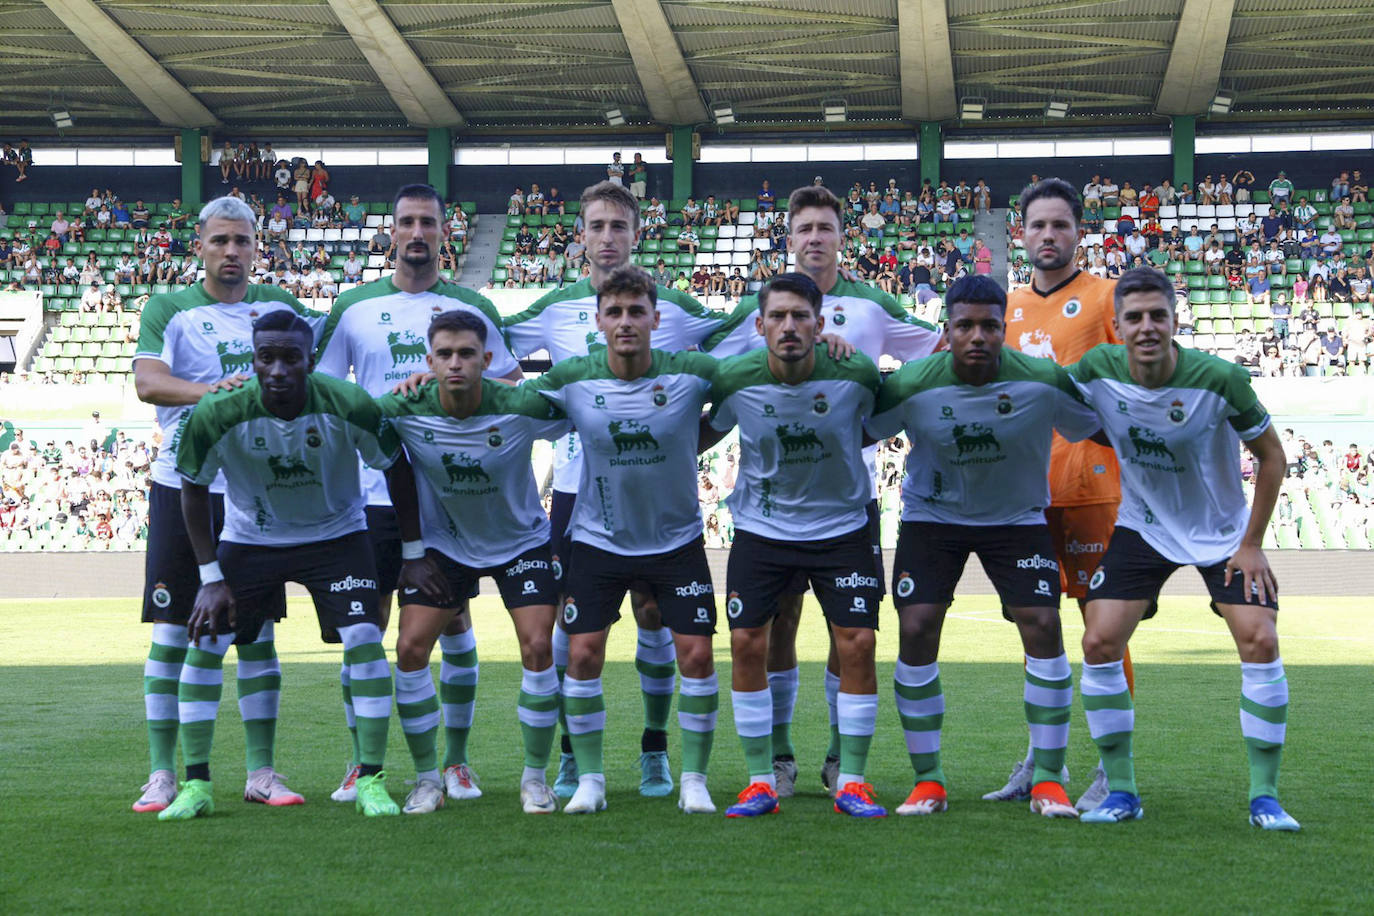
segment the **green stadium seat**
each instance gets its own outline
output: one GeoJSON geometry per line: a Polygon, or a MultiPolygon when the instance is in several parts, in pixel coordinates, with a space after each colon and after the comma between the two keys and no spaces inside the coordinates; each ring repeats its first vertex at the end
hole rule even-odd
{"type": "Polygon", "coordinates": [[[1184,272],[1187,274],[1195,274],[1200,275],[1205,273],[1203,262],[1196,260],[1191,260],[1185,263],[1184,272]]]}
{"type": "Polygon", "coordinates": [[[33,215],[40,216],[48,215],[51,211],[49,203],[41,202],[34,202],[31,206],[31,212],[33,215]]]}
{"type": "Polygon", "coordinates": [[[1207,289],[1225,289],[1227,284],[1225,277],[1218,275],[1208,275],[1205,277],[1207,289]]]}
{"type": "Polygon", "coordinates": [[[1190,290],[1189,299],[1190,304],[1196,306],[1208,303],[1210,301],[1207,290],[1198,289],[1190,290]]]}
{"type": "Polygon", "coordinates": [[[1223,289],[1208,289],[1208,301],[1213,304],[1224,304],[1230,302],[1227,290],[1223,289]]]}
{"type": "Polygon", "coordinates": [[[1248,306],[1249,298],[1245,290],[1232,290],[1230,293],[1230,302],[1233,306],[1243,304],[1248,306]]]}
{"type": "Polygon", "coordinates": [[[1252,192],[1252,203],[1270,203],[1270,197],[1267,191],[1256,190],[1252,192]]]}
{"type": "Polygon", "coordinates": [[[13,206],[13,211],[16,216],[26,216],[32,214],[32,206],[31,202],[25,201],[16,201],[13,206]]]}

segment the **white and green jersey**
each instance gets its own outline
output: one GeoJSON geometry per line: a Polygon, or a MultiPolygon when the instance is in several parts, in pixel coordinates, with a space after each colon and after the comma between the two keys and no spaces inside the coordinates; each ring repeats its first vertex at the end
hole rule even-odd
{"type": "MultiPolygon", "coordinates": [[[[880,290],[841,277],[830,291],[824,295],[822,304],[823,332],[838,335],[876,363],[882,355],[904,362],[924,357],[936,351],[942,336],[939,330],[907,313],[893,296],[880,290]]],[[[766,347],[766,339],[756,330],[757,296],[744,297],[725,324],[710,337],[702,349],[719,359],[766,347]]],[[[876,446],[864,450],[864,460],[869,469],[871,498],[876,498],[876,446]]]]}
{"type": "Polygon", "coordinates": [[[1207,353],[1174,347],[1178,363],[1171,378],[1159,388],[1145,388],[1131,379],[1124,345],[1103,345],[1091,349],[1069,372],[1083,396],[1094,409],[1121,462],[1122,499],[1116,524],[1135,530],[1162,556],[1178,564],[1211,565],[1228,559],[1240,545],[1250,516],[1241,481],[1239,442],[1256,439],[1270,426],[1271,418],[1254,391],[1246,369],[1207,353]]]}
{"type": "MultiPolygon", "coordinates": [[[[355,382],[377,398],[416,372],[427,372],[429,322],[438,314],[454,309],[480,316],[487,327],[486,347],[494,354],[485,375],[504,378],[520,367],[502,330],[500,316],[490,301],[472,290],[441,279],[422,293],[407,293],[397,288],[390,276],[354,288],[342,294],[330,312],[318,350],[317,370],[338,378],[347,378],[351,368],[355,382]]],[[[364,469],[363,480],[369,506],[391,505],[382,474],[364,469]]]]}
{"type": "Polygon", "coordinates": [[[434,549],[467,566],[483,568],[499,565],[550,539],[550,524],[541,504],[529,454],[535,438],[556,439],[572,427],[557,407],[525,386],[514,387],[484,380],[480,408],[470,417],[459,420],[446,413],[440,401],[438,385],[432,382],[422,388],[418,398],[404,398],[389,394],[377,399],[384,415],[390,419],[414,467],[424,546],[434,549]]]}
{"type": "MultiPolygon", "coordinates": [[[[139,340],[133,360],[156,359],[166,364],[175,378],[207,385],[234,374],[253,375],[252,323],[260,316],[279,308],[290,308],[310,323],[318,342],[328,316],[305,308],[293,295],[275,286],[250,284],[242,301],[224,304],[213,299],[200,282],[174,292],[152,296],[142,310],[139,340]]],[[[176,445],[171,441],[160,451],[151,471],[153,480],[161,485],[179,489],[182,480],[176,469],[176,445]]],[[[157,423],[170,441],[193,405],[162,406],[155,406],[157,423]]],[[[223,492],[222,478],[211,483],[213,492],[223,492]]]]}
{"type": "Polygon", "coordinates": [[[902,490],[902,520],[976,526],[1000,526],[1044,524],[1044,509],[1051,503],[1048,477],[1053,430],[1074,442],[1090,436],[1101,427],[1095,412],[1083,402],[1067,372],[1051,360],[1029,356],[1004,346],[996,378],[981,386],[966,384],[954,374],[952,353],[944,352],[907,364],[884,381],[868,430],[877,438],[886,438],[904,430],[910,444],[902,490]]]}
{"type": "Polygon", "coordinates": [[[362,388],[346,381],[314,373],[307,376],[307,401],[301,414],[293,420],[278,419],[263,406],[261,389],[256,377],[237,389],[207,394],[183,421],[175,451],[177,472],[193,483],[208,485],[222,469],[227,485],[222,540],[252,545],[289,546],[325,541],[366,528],[365,501],[360,487],[358,455],[375,468],[388,468],[399,454],[400,442],[375,401],[362,388]]]}
{"type": "Polygon", "coordinates": [[[833,360],[823,344],[817,347],[815,370],[809,379],[796,385],[779,383],[768,366],[768,350],[758,350],[720,362],[711,394],[711,425],[722,432],[739,425],[741,459],[736,485],[727,502],[737,529],[777,540],[808,541],[843,534],[865,526],[871,485],[863,456],[863,423],[872,411],[881,378],[874,363],[860,353],[845,361],[833,360]]]}
{"type": "MultiPolygon", "coordinates": [[[[514,351],[521,359],[543,350],[554,363],[588,354],[590,345],[606,342],[596,326],[597,298],[589,278],[583,279],[563,289],[551,291],[534,302],[529,309],[505,319],[504,325],[514,351]]],[[[679,351],[698,347],[724,323],[725,315],[707,309],[686,293],[658,285],[657,305],[660,315],[659,326],[651,333],[651,346],[662,351],[679,351]]],[[[579,444],[574,433],[557,442],[555,451],[553,487],[560,492],[575,493],[581,473],[579,444]]]]}
{"type": "Polygon", "coordinates": [[[579,493],[568,528],[572,539],[619,555],[638,556],[672,551],[701,536],[703,529],[696,477],[701,408],[709,397],[717,360],[700,353],[653,351],[649,372],[634,381],[623,381],[610,372],[604,347],[589,355],[561,361],[542,377],[524,384],[560,406],[577,428],[583,445],[582,473],[574,492],[579,493]]]}

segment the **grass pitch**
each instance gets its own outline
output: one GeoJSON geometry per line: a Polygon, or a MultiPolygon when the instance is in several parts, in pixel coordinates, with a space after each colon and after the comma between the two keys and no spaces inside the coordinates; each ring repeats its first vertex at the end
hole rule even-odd
{"type": "MultiPolygon", "coordinates": [[[[0,756],[6,771],[0,814],[0,912],[473,912],[546,910],[552,912],[852,912],[933,906],[954,911],[1367,912],[1374,893],[1369,798],[1369,663],[1374,635],[1368,599],[1285,597],[1279,633],[1292,695],[1281,791],[1285,805],[1305,826],[1299,835],[1268,835],[1246,825],[1246,766],[1238,724],[1239,670],[1226,628],[1199,599],[1172,599],[1133,639],[1137,681],[1137,765],[1147,818],[1134,824],[1099,826],[1034,818],[1023,803],[983,803],[980,794],[1000,785],[1025,745],[1018,641],[989,599],[961,598],[945,628],[941,675],[948,702],[944,742],[951,810],[941,816],[854,822],[833,813],[817,779],[828,736],[822,684],[824,636],[814,604],[802,624],[802,683],[794,729],[801,772],[798,795],[777,815],[749,822],[679,814],[674,799],[641,799],[636,762],[642,721],[630,623],[614,628],[606,674],[608,811],[592,817],[526,816],[519,811],[518,653],[510,625],[496,598],[474,602],[482,673],[470,757],[486,794],[427,816],[366,820],[327,798],[342,772],[346,741],[336,683],[340,650],[320,644],[309,605],[295,600],[277,636],[285,676],[276,765],[309,800],[305,807],[274,810],[241,802],[242,746],[230,652],[214,760],[217,811],[212,818],[173,824],[128,810],[147,771],[140,679],[149,635],[133,601],[0,601],[0,756]]],[[[888,610],[879,639],[880,719],[868,770],[880,802],[894,808],[911,788],[912,774],[890,694],[896,623],[888,610]]],[[[721,812],[744,785],[745,773],[728,701],[729,657],[722,637],[717,652],[723,699],[709,783],[721,812]]],[[[1077,700],[1070,746],[1071,796],[1083,788],[1095,759],[1077,700]]],[[[401,801],[412,766],[394,718],[389,751],[390,790],[401,801]]],[[[1071,608],[1065,611],[1066,639],[1077,679],[1081,621],[1071,608]]],[[[675,776],[680,739],[670,732],[675,776]]]]}

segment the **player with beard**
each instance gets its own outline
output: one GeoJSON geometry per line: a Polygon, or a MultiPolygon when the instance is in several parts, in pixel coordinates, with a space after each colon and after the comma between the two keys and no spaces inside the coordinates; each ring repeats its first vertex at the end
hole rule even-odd
{"type": "MultiPolygon", "coordinates": [[[[1006,344],[1032,356],[1049,358],[1063,366],[1072,365],[1098,344],[1120,342],[1113,324],[1113,293],[1116,281],[1094,276],[1074,265],[1083,208],[1076,189],[1054,177],[1025,188],[1019,201],[1024,221],[1024,244],[1033,265],[1031,285],[1009,293],[1006,320],[1006,344]]],[[[1091,440],[1071,443],[1056,433],[1050,461],[1051,503],[1045,514],[1055,546],[1063,594],[1077,599],[1082,610],[1090,578],[1105,552],[1111,536],[1120,499],[1119,466],[1113,450],[1091,440]]],[[[988,800],[1022,800],[1030,798],[1035,769],[1033,749],[1029,745],[1024,759],[1015,766],[1005,787],[983,796],[988,800]]],[[[1093,782],[1076,803],[1080,811],[1090,810],[1107,797],[1106,772],[1098,766],[1093,782]]],[[[1134,685],[1129,652],[1123,660],[1128,684],[1134,685]]]]}
{"type": "MultiPolygon", "coordinates": [[[[400,187],[394,200],[392,235],[397,257],[395,274],[354,288],[343,294],[331,310],[319,351],[319,372],[345,379],[351,370],[357,383],[377,398],[425,368],[429,324],[435,316],[454,309],[477,316],[487,328],[487,345],[493,356],[486,375],[520,381],[523,376],[501,329],[501,318],[487,298],[439,277],[438,257],[444,222],[444,202],[430,185],[414,184],[400,187]]],[[[466,746],[472,724],[478,673],[477,650],[465,599],[441,636],[440,699],[444,714],[446,743],[442,782],[450,799],[480,798],[481,792],[467,759],[466,746]]],[[[400,534],[383,475],[363,467],[369,532],[377,562],[380,623],[385,630],[402,557],[400,534]]],[[[340,670],[346,714],[354,740],[353,757],[333,800],[352,801],[358,763],[351,690],[344,669],[340,670]]],[[[399,642],[409,639],[403,628],[399,642]]],[[[405,672],[412,682],[417,673],[405,672]]]]}

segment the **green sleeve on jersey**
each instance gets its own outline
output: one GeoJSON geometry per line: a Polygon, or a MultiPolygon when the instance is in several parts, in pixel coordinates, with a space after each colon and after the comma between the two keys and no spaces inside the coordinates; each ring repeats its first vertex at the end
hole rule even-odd
{"type": "Polygon", "coordinates": [[[653,353],[653,364],[650,371],[655,375],[672,374],[689,374],[698,376],[709,385],[713,382],[720,361],[704,353],[693,351],[668,352],[656,350],[653,353]]]}
{"type": "Polygon", "coordinates": [[[1228,417],[1228,421],[1237,433],[1257,435],[1267,427],[1269,415],[1254,390],[1249,373],[1245,368],[1237,364],[1224,364],[1225,378],[1223,396],[1234,413],[1228,417]]]}
{"type": "Polygon", "coordinates": [[[776,380],[767,366],[767,350],[759,350],[718,361],[710,395],[711,402],[710,419],[714,421],[730,396],[742,389],[758,385],[775,384],[776,380]]]}
{"type": "Polygon", "coordinates": [[[150,298],[141,313],[139,337],[136,350],[137,354],[150,355],[159,354],[163,351],[165,331],[173,316],[180,310],[175,299],[170,294],[160,294],[150,298]]]}
{"type": "Polygon", "coordinates": [[[876,396],[880,388],[882,379],[875,363],[866,355],[857,351],[847,359],[835,359],[829,352],[827,344],[821,342],[816,345],[816,366],[812,379],[832,379],[852,382],[866,388],[876,396]]]}
{"type": "Polygon", "coordinates": [[[205,395],[185,416],[177,435],[176,468],[182,476],[196,483],[208,485],[213,479],[218,466],[207,466],[211,452],[228,430],[239,423],[254,416],[265,416],[266,412],[261,406],[261,393],[258,381],[255,377],[237,389],[221,390],[205,395]]]}
{"type": "Polygon", "coordinates": [[[381,453],[370,457],[364,452],[364,458],[370,466],[381,468],[388,467],[399,453],[400,441],[394,427],[384,415],[380,406],[366,391],[356,384],[321,374],[311,374],[311,394],[304,410],[308,413],[332,413],[375,440],[381,453]]]}
{"type": "Polygon", "coordinates": [[[899,407],[907,400],[922,391],[930,388],[955,383],[949,366],[951,356],[947,351],[907,363],[881,383],[874,409],[874,417],[899,407]]]}
{"type": "Polygon", "coordinates": [[[559,420],[566,419],[566,415],[561,408],[525,384],[512,386],[489,380],[484,380],[481,414],[510,414],[524,416],[540,420],[559,420]]]}
{"type": "Polygon", "coordinates": [[[752,320],[758,307],[757,295],[748,295],[741,299],[734,311],[724,321],[721,327],[711,334],[702,345],[701,349],[707,353],[716,347],[742,324],[747,320],[752,320]]]}
{"type": "Polygon", "coordinates": [[[435,291],[447,297],[452,298],[482,313],[502,336],[506,348],[514,354],[503,320],[493,303],[485,297],[474,291],[455,283],[441,280],[435,291]]]}

